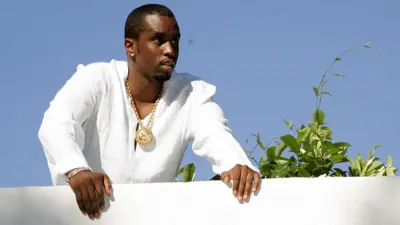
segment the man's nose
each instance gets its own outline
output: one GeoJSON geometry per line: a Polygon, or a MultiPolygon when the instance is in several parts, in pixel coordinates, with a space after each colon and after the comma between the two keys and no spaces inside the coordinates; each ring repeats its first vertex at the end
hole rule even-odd
{"type": "Polygon", "coordinates": [[[168,42],[165,44],[164,53],[165,55],[169,55],[171,57],[176,58],[176,55],[178,50],[178,46],[170,42],[168,42]]]}

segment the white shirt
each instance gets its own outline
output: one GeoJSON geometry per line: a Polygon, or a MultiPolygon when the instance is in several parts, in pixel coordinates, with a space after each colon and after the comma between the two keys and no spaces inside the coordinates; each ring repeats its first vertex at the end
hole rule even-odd
{"type": "MultiPolygon", "coordinates": [[[[145,147],[138,144],[135,151],[134,143],[137,121],[135,114],[130,104],[124,83],[128,74],[127,62],[113,60],[109,62],[94,63],[84,66],[78,66],[77,72],[71,77],[57,94],[46,112],[38,134],[46,156],[52,179],[53,185],[61,185],[66,183],[64,174],[70,170],[79,167],[88,167],[95,171],[104,172],[109,176],[112,182],[120,184],[144,182],[172,182],[175,178],[189,141],[193,140],[192,148],[195,154],[206,158],[211,164],[214,173],[220,174],[231,169],[237,164],[247,165],[254,170],[258,171],[251,163],[241,146],[234,138],[221,109],[212,99],[216,92],[216,87],[188,74],[182,74],[174,73],[169,81],[165,82],[164,93],[158,104],[154,117],[154,122],[151,128],[155,138],[151,146],[145,147]]],[[[143,124],[147,124],[149,116],[143,120],[143,124]]]]}

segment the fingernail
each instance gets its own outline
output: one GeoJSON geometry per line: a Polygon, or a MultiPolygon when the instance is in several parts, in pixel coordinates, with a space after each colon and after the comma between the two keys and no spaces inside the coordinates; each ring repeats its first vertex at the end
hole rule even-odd
{"type": "Polygon", "coordinates": [[[252,191],[255,192],[256,190],[256,188],[253,188],[252,191]]]}
{"type": "Polygon", "coordinates": [[[97,212],[95,215],[96,218],[99,218],[100,216],[99,212],[98,214],[97,212]]]}
{"type": "Polygon", "coordinates": [[[244,195],[243,199],[246,200],[248,199],[248,195],[244,195]]]}
{"type": "Polygon", "coordinates": [[[101,209],[99,210],[104,211],[104,207],[103,206],[99,208],[101,209]]]}
{"type": "Polygon", "coordinates": [[[234,193],[235,197],[237,195],[237,191],[235,189],[234,193]]]}
{"type": "Polygon", "coordinates": [[[242,200],[242,196],[238,196],[240,197],[237,199],[242,200]]]}

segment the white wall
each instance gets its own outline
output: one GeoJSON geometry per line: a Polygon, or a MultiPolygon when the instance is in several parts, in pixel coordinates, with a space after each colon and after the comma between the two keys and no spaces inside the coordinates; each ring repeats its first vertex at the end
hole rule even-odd
{"type": "Polygon", "coordinates": [[[0,189],[0,225],[7,225],[87,225],[92,224],[123,225],[127,224],[138,225],[201,225],[218,225],[222,224],[233,225],[253,224],[278,225],[286,224],[297,225],[400,225],[400,179],[396,177],[378,178],[326,178],[304,179],[296,178],[263,180],[261,192],[257,196],[253,196],[249,203],[239,203],[233,196],[230,189],[220,181],[210,182],[114,185],[114,196],[108,204],[109,207],[100,220],[92,221],[81,214],[76,204],[73,194],[67,186],[61,187],[35,187],[0,189]]]}

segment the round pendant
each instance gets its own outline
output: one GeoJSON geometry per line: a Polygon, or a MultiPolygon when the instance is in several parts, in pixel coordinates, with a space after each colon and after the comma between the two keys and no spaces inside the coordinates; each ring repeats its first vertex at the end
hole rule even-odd
{"type": "Polygon", "coordinates": [[[142,128],[138,130],[136,134],[136,140],[140,145],[144,145],[145,146],[150,144],[153,140],[153,135],[151,131],[149,129],[145,128],[142,128]]]}

